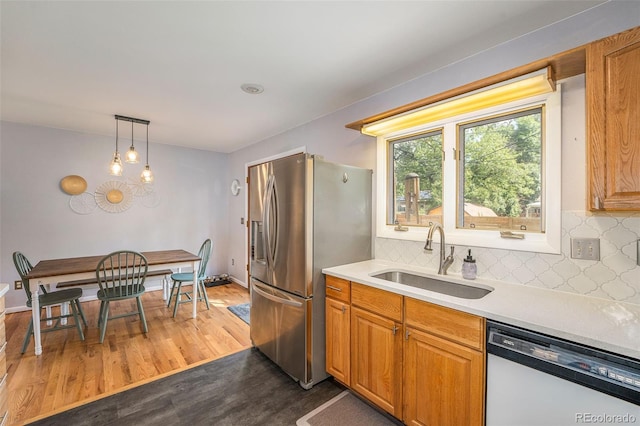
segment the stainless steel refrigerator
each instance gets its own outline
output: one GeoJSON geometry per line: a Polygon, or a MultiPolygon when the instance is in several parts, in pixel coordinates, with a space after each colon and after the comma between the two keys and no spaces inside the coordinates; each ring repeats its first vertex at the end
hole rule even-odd
{"type": "Polygon", "coordinates": [[[322,268],[370,259],[372,254],[371,213],[372,170],[326,162],[320,157],[307,154],[299,154],[254,166],[249,169],[250,271],[251,308],[250,313],[250,332],[253,345],[277,364],[306,390],[327,377],[325,365],[325,283],[322,268]]]}

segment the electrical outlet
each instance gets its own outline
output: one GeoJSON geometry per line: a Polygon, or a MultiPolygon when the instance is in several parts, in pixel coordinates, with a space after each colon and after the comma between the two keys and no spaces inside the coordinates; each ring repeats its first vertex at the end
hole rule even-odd
{"type": "Polygon", "coordinates": [[[235,264],[235,259],[232,258],[231,261],[231,265],[234,266],[235,264]]]}
{"type": "Polygon", "coordinates": [[[18,280],[14,281],[14,288],[15,290],[19,290],[23,288],[23,284],[21,280],[18,280]]]}
{"type": "Polygon", "coordinates": [[[244,217],[241,217],[240,220],[240,224],[243,225],[244,225],[245,221],[244,222],[244,217]]]}
{"type": "Polygon", "coordinates": [[[571,258],[577,259],[592,260],[600,260],[600,242],[598,238],[571,238],[571,258]]]}

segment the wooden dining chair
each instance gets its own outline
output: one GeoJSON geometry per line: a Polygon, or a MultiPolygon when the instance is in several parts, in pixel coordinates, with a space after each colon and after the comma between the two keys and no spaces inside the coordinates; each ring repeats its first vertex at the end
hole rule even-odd
{"type": "Polygon", "coordinates": [[[173,318],[177,313],[178,305],[182,303],[188,303],[193,301],[192,297],[194,292],[199,301],[204,301],[208,310],[210,309],[209,302],[204,282],[206,275],[206,267],[211,254],[212,244],[211,239],[206,239],[201,246],[197,256],[201,259],[197,274],[198,280],[197,284],[193,285],[193,272],[175,273],[171,275],[172,286],[168,300],[167,307],[171,306],[172,298],[174,302],[173,318]],[[184,285],[192,286],[191,290],[181,291],[184,285]]]}
{"type": "Polygon", "coordinates": [[[100,343],[103,343],[108,320],[135,315],[139,315],[144,333],[148,333],[148,329],[141,299],[145,289],[144,284],[148,268],[148,261],[141,253],[127,250],[122,250],[108,254],[99,261],[96,270],[96,278],[100,287],[96,297],[101,301],[98,324],[100,331],[100,343]],[[136,298],[137,307],[136,311],[110,316],[109,311],[111,302],[124,300],[136,298]]]}
{"type": "MultiPolygon", "coordinates": [[[[52,322],[52,326],[41,328],[41,333],[76,327],[81,340],[85,340],[80,318],[86,327],[87,325],[86,319],[80,303],[80,298],[83,294],[82,289],[76,288],[47,292],[45,287],[41,285],[39,290],[43,293],[38,295],[38,301],[41,309],[40,322],[52,322]],[[54,314],[50,315],[42,314],[43,309],[51,307],[55,305],[60,305],[60,310],[59,315],[54,314]],[[69,303],[72,313],[64,313],[63,306],[69,303]],[[74,324],[66,324],[63,320],[74,317],[74,324]]],[[[26,293],[27,299],[26,306],[32,308],[32,293],[30,287],[29,281],[26,277],[33,267],[25,255],[17,251],[13,253],[13,261],[22,281],[22,286],[26,293]]],[[[31,318],[24,340],[21,353],[24,354],[28,346],[34,327],[33,318],[31,318]]]]}

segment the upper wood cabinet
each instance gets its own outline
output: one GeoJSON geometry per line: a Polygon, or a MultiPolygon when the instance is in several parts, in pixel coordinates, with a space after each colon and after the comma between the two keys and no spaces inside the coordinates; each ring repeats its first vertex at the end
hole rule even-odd
{"type": "Polygon", "coordinates": [[[640,26],[592,43],[588,46],[586,75],[588,180],[587,201],[589,210],[640,210],[640,26]]]}

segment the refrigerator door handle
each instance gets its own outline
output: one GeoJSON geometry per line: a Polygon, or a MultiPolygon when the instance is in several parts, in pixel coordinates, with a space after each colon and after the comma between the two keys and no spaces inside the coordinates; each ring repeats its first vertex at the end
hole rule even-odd
{"type": "Polygon", "coordinates": [[[264,239],[266,248],[265,251],[268,267],[273,268],[276,262],[275,255],[277,251],[278,231],[278,211],[276,185],[276,180],[274,175],[270,175],[267,182],[267,186],[265,194],[264,207],[264,218],[263,222],[265,227],[265,237],[264,239]]]}
{"type": "Polygon", "coordinates": [[[271,217],[270,213],[271,207],[271,199],[272,201],[271,192],[273,179],[273,175],[269,175],[266,186],[263,203],[264,208],[263,212],[263,216],[262,220],[264,225],[263,250],[268,269],[273,266],[271,251],[270,235],[271,233],[271,217]]]}
{"type": "Polygon", "coordinates": [[[253,290],[258,294],[265,298],[275,302],[290,306],[297,307],[302,307],[303,305],[302,303],[292,300],[281,298],[277,296],[268,293],[260,289],[259,285],[254,281],[254,285],[253,290]]]}

